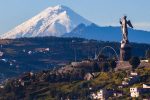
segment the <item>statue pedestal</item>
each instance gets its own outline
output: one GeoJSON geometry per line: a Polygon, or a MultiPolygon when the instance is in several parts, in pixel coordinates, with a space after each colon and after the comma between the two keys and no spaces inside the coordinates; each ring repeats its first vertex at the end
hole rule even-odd
{"type": "Polygon", "coordinates": [[[130,44],[128,43],[121,42],[120,55],[120,60],[123,61],[129,61],[129,60],[131,57],[131,52],[132,48],[130,44]]]}

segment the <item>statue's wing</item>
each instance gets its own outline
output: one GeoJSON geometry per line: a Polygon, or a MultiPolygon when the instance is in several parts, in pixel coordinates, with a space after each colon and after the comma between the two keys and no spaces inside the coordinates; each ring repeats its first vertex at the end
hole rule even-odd
{"type": "Polygon", "coordinates": [[[128,24],[132,29],[133,27],[130,20],[129,19],[128,24]]]}
{"type": "Polygon", "coordinates": [[[120,21],[121,26],[122,24],[121,19],[120,21]]]}

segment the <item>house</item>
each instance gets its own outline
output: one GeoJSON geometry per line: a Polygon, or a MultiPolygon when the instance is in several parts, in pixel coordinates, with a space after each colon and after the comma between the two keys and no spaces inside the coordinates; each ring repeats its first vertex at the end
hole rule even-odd
{"type": "Polygon", "coordinates": [[[2,57],[4,53],[0,51],[0,57],[2,57]]]}
{"type": "Polygon", "coordinates": [[[97,95],[94,93],[93,92],[90,96],[90,98],[96,100],[97,99],[97,95]]]}
{"type": "Polygon", "coordinates": [[[150,84],[143,84],[143,88],[146,88],[150,89],[150,84]]]}
{"type": "Polygon", "coordinates": [[[138,76],[133,76],[132,78],[132,76],[128,78],[130,79],[129,82],[130,85],[135,83],[139,82],[140,77],[138,76]]]}
{"type": "Polygon", "coordinates": [[[89,87],[89,90],[92,90],[92,87],[89,87]]]}
{"type": "Polygon", "coordinates": [[[123,96],[123,92],[121,91],[113,91],[113,96],[118,97],[119,97],[123,96]]]}
{"type": "Polygon", "coordinates": [[[141,95],[145,94],[150,93],[150,85],[148,84],[143,84],[143,88],[139,88],[135,87],[134,88],[130,88],[130,96],[133,97],[139,97],[141,95]]]}
{"type": "Polygon", "coordinates": [[[45,48],[45,51],[50,51],[50,49],[49,48],[45,48]]]}
{"type": "Polygon", "coordinates": [[[97,93],[92,93],[90,96],[91,99],[94,100],[106,100],[108,96],[107,92],[108,91],[104,89],[100,89],[97,93]]]}
{"type": "Polygon", "coordinates": [[[119,85],[118,88],[121,89],[124,87],[121,85],[119,85]]]}
{"type": "Polygon", "coordinates": [[[125,80],[122,81],[122,85],[125,86],[131,85],[139,81],[140,77],[138,74],[139,73],[133,72],[132,72],[129,74],[131,75],[123,79],[125,80]]]}
{"type": "Polygon", "coordinates": [[[31,53],[32,55],[32,51],[28,51],[29,56],[31,53]]]}
{"type": "Polygon", "coordinates": [[[119,90],[109,89],[99,89],[101,90],[97,91],[97,93],[92,93],[90,96],[92,100],[106,100],[110,97],[119,97],[123,96],[123,92],[119,90]]]}
{"type": "Polygon", "coordinates": [[[142,91],[141,89],[142,94],[150,93],[150,84],[143,84],[143,86],[142,91]]]}
{"type": "Polygon", "coordinates": [[[97,99],[104,100],[107,98],[107,91],[104,89],[102,89],[98,91],[97,94],[97,99]]]}
{"type": "Polygon", "coordinates": [[[148,60],[140,60],[141,63],[145,62],[143,63],[148,63],[150,61],[148,60]]]}
{"type": "Polygon", "coordinates": [[[29,72],[29,76],[31,77],[35,75],[34,74],[33,72],[29,72]]]}
{"type": "Polygon", "coordinates": [[[13,66],[13,63],[11,62],[8,64],[11,66],[13,66]]]}
{"type": "Polygon", "coordinates": [[[5,62],[9,62],[8,61],[7,59],[1,59],[1,61],[5,62]]]}
{"type": "Polygon", "coordinates": [[[37,48],[36,47],[35,52],[49,52],[50,50],[50,48],[37,48]]]}
{"type": "Polygon", "coordinates": [[[3,89],[4,87],[4,85],[0,84],[0,88],[3,89]]]}
{"type": "Polygon", "coordinates": [[[130,88],[130,96],[133,97],[139,97],[140,93],[140,90],[139,89],[135,87],[136,88],[130,88]]]}
{"type": "Polygon", "coordinates": [[[122,81],[122,85],[124,86],[128,86],[129,84],[130,83],[126,81],[122,81]]]}
{"type": "Polygon", "coordinates": [[[134,72],[131,72],[130,75],[133,76],[138,76],[138,73],[134,72]]]}

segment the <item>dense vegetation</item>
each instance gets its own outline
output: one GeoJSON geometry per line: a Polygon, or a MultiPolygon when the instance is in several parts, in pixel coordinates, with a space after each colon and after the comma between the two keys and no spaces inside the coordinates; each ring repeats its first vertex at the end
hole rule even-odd
{"type": "MultiPolygon", "coordinates": [[[[77,70],[78,74],[75,74],[76,72],[65,73],[57,75],[56,75],[55,71],[51,71],[47,70],[48,71],[43,71],[34,75],[26,74],[22,76],[22,79],[26,80],[26,84],[25,86],[19,85],[19,78],[13,79],[6,82],[5,87],[4,89],[0,89],[0,99],[5,100],[16,100],[20,99],[31,100],[35,100],[33,99],[40,100],[42,99],[47,100],[60,100],[61,98],[65,99],[67,98],[84,100],[85,98],[86,100],[89,98],[89,94],[102,88],[105,89],[114,89],[123,92],[124,96],[120,97],[113,97],[109,100],[113,99],[117,100],[124,99],[131,99],[129,93],[129,88],[133,86],[142,87],[142,83],[150,83],[150,67],[140,67],[134,70],[140,75],[140,77],[139,82],[130,86],[124,87],[126,88],[121,89],[117,86],[120,86],[123,79],[129,75],[130,71],[130,69],[126,70],[122,70],[114,71],[110,70],[106,72],[100,71],[99,73],[97,70],[97,76],[94,78],[90,80],[83,80],[82,74],[86,74],[81,71],[77,70]],[[32,80],[29,82],[27,81],[32,80]]],[[[148,94],[144,96],[148,97],[148,94]]],[[[142,98],[144,97],[139,97],[142,98]]]]}

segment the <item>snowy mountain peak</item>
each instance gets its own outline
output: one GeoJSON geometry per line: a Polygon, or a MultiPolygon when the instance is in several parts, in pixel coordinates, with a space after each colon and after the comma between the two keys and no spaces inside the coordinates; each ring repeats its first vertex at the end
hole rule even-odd
{"type": "Polygon", "coordinates": [[[66,9],[64,10],[69,9],[71,9],[63,5],[58,5],[53,7],[49,7],[46,9],[53,10],[57,10],[66,9]]]}
{"type": "Polygon", "coordinates": [[[62,35],[71,31],[77,26],[81,23],[84,23],[85,25],[89,25],[91,22],[85,19],[78,14],[74,12],[74,11],[67,7],[62,5],[56,5],[58,6],[50,7],[49,7],[37,15],[25,22],[18,26],[12,30],[8,32],[1,35],[0,37],[4,39],[7,38],[15,38],[28,37],[32,37],[49,36],[62,36],[62,35]]]}

